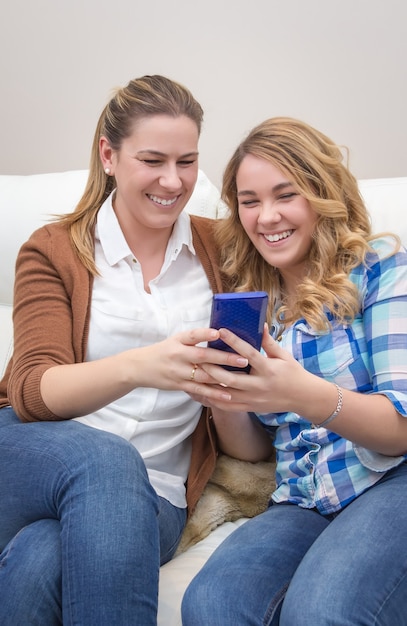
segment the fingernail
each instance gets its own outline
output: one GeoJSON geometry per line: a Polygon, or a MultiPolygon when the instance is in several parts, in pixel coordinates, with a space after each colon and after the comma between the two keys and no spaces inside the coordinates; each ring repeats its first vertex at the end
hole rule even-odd
{"type": "Polygon", "coordinates": [[[248,364],[248,359],[246,358],[241,357],[237,358],[237,363],[238,365],[247,366],[248,364]]]}
{"type": "Polygon", "coordinates": [[[221,393],[221,398],[225,400],[231,400],[231,395],[229,394],[223,393],[222,395],[221,393]]]}

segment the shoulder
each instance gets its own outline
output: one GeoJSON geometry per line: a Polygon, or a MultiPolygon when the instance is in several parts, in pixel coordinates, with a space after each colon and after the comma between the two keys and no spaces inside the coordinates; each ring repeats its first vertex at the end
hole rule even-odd
{"type": "Polygon", "coordinates": [[[405,248],[401,245],[400,241],[396,236],[388,235],[382,235],[370,241],[370,251],[366,254],[365,264],[367,273],[373,276],[388,272],[396,271],[396,268],[407,266],[407,253],[405,248]]]}
{"type": "Polygon", "coordinates": [[[65,274],[67,272],[74,273],[87,271],[80,261],[73,248],[68,228],[65,224],[58,222],[54,222],[41,227],[34,231],[26,242],[21,247],[18,257],[17,265],[29,266],[31,264],[36,264],[51,266],[55,267],[59,273],[65,274]]]}
{"type": "Polygon", "coordinates": [[[391,234],[385,234],[376,237],[372,239],[369,243],[372,251],[371,256],[372,259],[380,260],[394,255],[399,252],[406,254],[405,248],[401,245],[399,238],[395,235],[391,234]]]}
{"type": "Polygon", "coordinates": [[[365,263],[355,268],[350,275],[351,279],[358,287],[362,295],[365,307],[379,300],[387,300],[398,297],[406,298],[407,272],[407,253],[405,249],[396,238],[390,235],[386,235],[375,238],[370,243],[371,250],[366,255],[365,263]]]}
{"type": "Polygon", "coordinates": [[[70,237],[67,227],[59,222],[52,222],[54,223],[47,224],[34,231],[23,246],[33,246],[42,247],[54,244],[70,246],[70,237]]]}
{"type": "Polygon", "coordinates": [[[407,254],[406,250],[400,243],[399,238],[390,234],[376,237],[369,241],[369,249],[366,254],[364,261],[353,269],[350,274],[351,281],[357,277],[379,274],[398,265],[407,265],[407,254]]]}
{"type": "Polygon", "coordinates": [[[213,236],[214,231],[215,227],[219,220],[193,215],[190,215],[191,227],[192,231],[198,233],[202,237],[213,236]]]}
{"type": "Polygon", "coordinates": [[[202,264],[208,276],[212,288],[214,292],[223,291],[222,279],[220,272],[220,259],[219,248],[216,243],[214,235],[215,231],[215,227],[218,221],[208,218],[193,216],[191,214],[191,228],[193,243],[196,253],[202,264]]]}
{"type": "Polygon", "coordinates": [[[218,259],[218,250],[215,241],[215,228],[218,220],[191,215],[190,217],[191,223],[191,229],[194,246],[199,256],[204,252],[209,257],[215,256],[216,260],[218,259]]]}

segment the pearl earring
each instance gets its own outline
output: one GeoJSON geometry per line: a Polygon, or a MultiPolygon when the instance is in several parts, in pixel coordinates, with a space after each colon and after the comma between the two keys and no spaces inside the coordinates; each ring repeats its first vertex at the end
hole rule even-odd
{"type": "Polygon", "coordinates": [[[110,173],[110,168],[106,167],[105,170],[104,170],[107,175],[111,174],[110,173]]]}

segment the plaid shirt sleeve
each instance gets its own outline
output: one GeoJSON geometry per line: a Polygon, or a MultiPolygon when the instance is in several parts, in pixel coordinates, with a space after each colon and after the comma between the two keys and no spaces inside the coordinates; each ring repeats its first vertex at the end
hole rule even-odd
{"type": "Polygon", "coordinates": [[[377,240],[374,244],[378,254],[373,253],[369,255],[367,268],[364,273],[362,292],[364,296],[362,306],[362,310],[367,351],[368,367],[371,373],[372,381],[372,392],[386,395],[400,414],[407,417],[407,252],[403,249],[389,257],[389,238],[377,240]]]}

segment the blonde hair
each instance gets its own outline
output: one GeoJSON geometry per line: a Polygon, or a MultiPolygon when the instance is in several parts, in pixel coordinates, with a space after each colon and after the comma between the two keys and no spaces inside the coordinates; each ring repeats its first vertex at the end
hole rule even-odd
{"type": "Polygon", "coordinates": [[[225,276],[230,290],[265,290],[271,295],[269,311],[269,323],[274,313],[280,322],[289,324],[302,317],[316,330],[327,330],[331,326],[326,315],[327,310],[339,321],[345,323],[352,321],[360,306],[358,290],[348,277],[353,268],[364,262],[372,236],[370,218],[359,191],[356,179],[342,162],[343,156],[339,147],[325,135],[305,123],[291,118],[277,117],[265,121],[253,129],[237,148],[226,167],[223,176],[222,197],[230,209],[228,217],[220,221],[217,228],[216,239],[221,251],[222,270],[225,276]],[[305,198],[318,216],[309,255],[307,273],[297,291],[296,303],[288,309],[284,302],[284,288],[279,271],[268,264],[253,245],[242,226],[239,218],[236,182],[236,176],[243,159],[248,154],[268,161],[280,170],[293,184],[300,195],[305,198]]]}
{"type": "Polygon", "coordinates": [[[115,179],[104,172],[99,154],[99,141],[101,136],[105,136],[113,150],[119,150],[124,139],[130,136],[136,122],[143,118],[156,115],[168,115],[173,117],[186,116],[194,121],[200,134],[203,117],[202,107],[193,97],[190,91],[181,84],[160,75],[140,77],[130,81],[127,86],[117,89],[114,95],[101,113],[95,132],[91,152],[88,180],[83,194],[74,212],[61,216],[60,221],[68,226],[72,244],[83,264],[93,275],[97,274],[94,258],[94,228],[100,207],[115,187],[115,179]]]}

